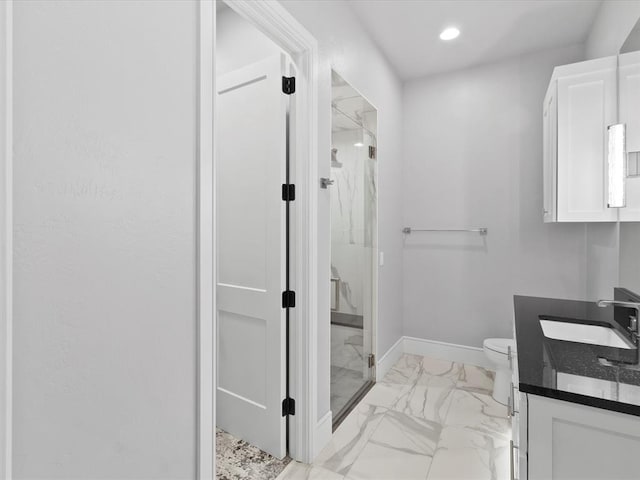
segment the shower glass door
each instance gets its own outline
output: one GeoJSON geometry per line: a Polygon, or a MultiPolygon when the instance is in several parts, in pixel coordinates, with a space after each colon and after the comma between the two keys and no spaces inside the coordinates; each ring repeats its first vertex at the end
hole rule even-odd
{"type": "Polygon", "coordinates": [[[376,133],[377,114],[375,108],[341,77],[333,71],[332,80],[332,119],[331,186],[330,194],[331,202],[331,407],[335,428],[372,385],[375,379],[374,328],[376,315],[377,249],[377,227],[376,223],[377,197],[377,164],[376,133]]]}

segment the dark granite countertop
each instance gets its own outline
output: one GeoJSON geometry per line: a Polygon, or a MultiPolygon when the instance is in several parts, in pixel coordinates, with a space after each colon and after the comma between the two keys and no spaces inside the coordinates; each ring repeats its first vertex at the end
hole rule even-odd
{"type": "MultiPolygon", "coordinates": [[[[520,391],[629,414],[640,416],[640,366],[638,362],[638,350],[608,347],[567,341],[550,339],[544,336],[540,323],[540,317],[551,320],[607,326],[614,328],[624,337],[631,340],[625,328],[629,314],[635,311],[619,307],[598,308],[595,302],[576,301],[535,297],[515,296],[514,301],[519,383],[520,391]]],[[[629,297],[630,292],[623,289],[616,289],[616,300],[638,300],[629,297]]]]}

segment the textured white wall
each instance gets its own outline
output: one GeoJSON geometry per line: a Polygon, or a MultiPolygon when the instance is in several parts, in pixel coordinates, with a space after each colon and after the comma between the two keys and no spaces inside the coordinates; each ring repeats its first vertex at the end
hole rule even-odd
{"type": "Polygon", "coordinates": [[[404,252],[404,335],[480,347],[484,338],[496,336],[511,337],[512,295],[520,294],[581,299],[586,293],[585,237],[583,224],[542,224],[542,102],[554,66],[581,60],[583,48],[577,46],[543,52],[410,82],[405,85],[404,110],[405,114],[404,221],[409,226],[431,228],[489,227],[489,235],[484,239],[476,234],[460,233],[414,233],[406,238],[404,252]]]}
{"type": "Polygon", "coordinates": [[[196,401],[195,176],[198,10],[196,1],[49,1],[15,2],[14,44],[15,52],[15,192],[14,479],[82,479],[186,479],[195,477],[196,401]]]}
{"type": "MultiPolygon", "coordinates": [[[[331,121],[331,71],[332,67],[378,109],[379,247],[385,254],[385,265],[379,269],[379,314],[377,347],[378,355],[384,354],[402,334],[402,238],[401,234],[402,182],[402,86],[399,79],[345,2],[332,0],[314,1],[283,0],[282,3],[298,21],[302,23],[318,41],[320,53],[319,80],[319,177],[330,177],[331,121]]],[[[324,287],[319,293],[319,329],[318,333],[319,363],[319,419],[329,411],[330,295],[329,289],[330,265],[329,192],[319,194],[319,285],[324,287]]]]}

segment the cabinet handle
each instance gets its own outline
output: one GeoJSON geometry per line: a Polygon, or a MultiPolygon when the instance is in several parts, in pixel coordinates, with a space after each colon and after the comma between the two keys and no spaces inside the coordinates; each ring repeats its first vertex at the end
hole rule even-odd
{"type": "Polygon", "coordinates": [[[508,406],[508,418],[512,418],[513,414],[513,384],[511,384],[511,388],[509,394],[507,408],[508,406]]]}
{"type": "Polygon", "coordinates": [[[519,411],[515,411],[515,400],[514,391],[515,387],[511,381],[511,385],[510,392],[508,402],[508,417],[510,418],[514,416],[519,411]]]}
{"type": "Polygon", "coordinates": [[[510,440],[510,479],[513,480],[517,480],[515,476],[514,454],[514,450],[519,448],[515,446],[513,440],[510,440]]]}

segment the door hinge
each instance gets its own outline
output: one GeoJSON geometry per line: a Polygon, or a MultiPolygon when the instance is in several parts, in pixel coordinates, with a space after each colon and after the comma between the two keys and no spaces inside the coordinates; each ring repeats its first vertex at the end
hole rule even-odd
{"type": "Polygon", "coordinates": [[[295,93],[295,77],[287,77],[283,76],[282,79],[282,92],[288,95],[295,93]]]}
{"type": "Polygon", "coordinates": [[[282,200],[285,201],[294,201],[295,199],[295,184],[282,184],[282,200]]]}
{"type": "Polygon", "coordinates": [[[285,398],[282,402],[282,416],[295,415],[295,400],[292,398],[285,398]]]}
{"type": "Polygon", "coordinates": [[[377,156],[377,150],[375,146],[369,146],[369,158],[375,160],[377,156]]]}
{"type": "Polygon", "coordinates": [[[295,291],[290,290],[282,292],[282,308],[294,308],[295,306],[295,291]]]}
{"type": "Polygon", "coordinates": [[[375,356],[374,354],[370,354],[369,356],[368,354],[368,368],[373,368],[375,365],[375,356]]]}

